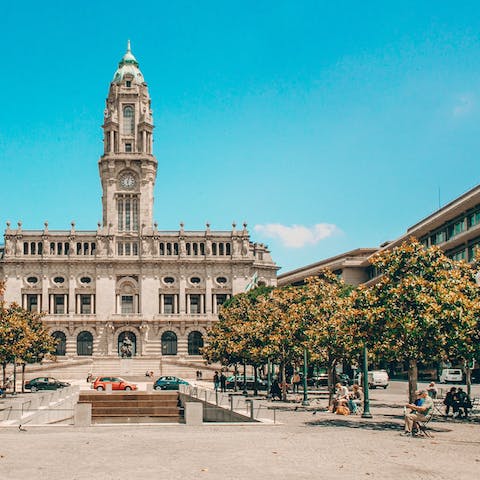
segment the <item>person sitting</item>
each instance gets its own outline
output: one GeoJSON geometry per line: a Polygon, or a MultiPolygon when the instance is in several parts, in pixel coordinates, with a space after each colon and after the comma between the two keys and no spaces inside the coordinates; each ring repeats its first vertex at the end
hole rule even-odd
{"type": "Polygon", "coordinates": [[[410,409],[413,412],[405,414],[405,424],[404,431],[401,435],[412,435],[413,428],[415,423],[420,422],[425,422],[429,420],[431,416],[433,408],[433,400],[428,394],[426,390],[419,390],[419,396],[424,402],[420,405],[410,404],[406,404],[405,407],[410,409]]]}
{"type": "Polygon", "coordinates": [[[340,383],[335,384],[336,389],[334,399],[333,398],[332,412],[335,413],[338,406],[342,405],[343,406],[348,406],[349,395],[348,388],[340,383]]]}
{"type": "Polygon", "coordinates": [[[467,393],[460,387],[459,387],[456,394],[454,398],[456,404],[457,412],[456,416],[454,412],[454,418],[462,418],[462,414],[466,419],[468,416],[468,409],[472,408],[472,404],[470,399],[467,393]]]}
{"type": "Polygon", "coordinates": [[[443,402],[446,407],[445,414],[448,417],[450,410],[451,409],[452,409],[454,417],[457,412],[458,408],[456,400],[456,387],[451,387],[451,388],[447,393],[443,402]]]}
{"type": "Polygon", "coordinates": [[[358,384],[354,384],[352,388],[353,389],[349,396],[348,406],[352,413],[357,413],[358,409],[363,407],[364,398],[364,394],[362,389],[358,384]]]}
{"type": "Polygon", "coordinates": [[[436,399],[438,394],[438,391],[436,387],[434,382],[432,380],[429,385],[427,389],[428,394],[432,399],[436,399]]]}

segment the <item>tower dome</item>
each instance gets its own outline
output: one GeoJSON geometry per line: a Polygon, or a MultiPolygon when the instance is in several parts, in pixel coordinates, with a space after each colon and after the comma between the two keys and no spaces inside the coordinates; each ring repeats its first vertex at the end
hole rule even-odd
{"type": "Polygon", "coordinates": [[[119,63],[118,69],[116,71],[113,80],[113,82],[118,84],[121,83],[125,76],[128,75],[132,77],[132,81],[137,84],[141,84],[144,83],[143,75],[140,70],[138,62],[133,54],[132,55],[130,44],[130,40],[128,40],[127,46],[127,50],[119,63]]]}

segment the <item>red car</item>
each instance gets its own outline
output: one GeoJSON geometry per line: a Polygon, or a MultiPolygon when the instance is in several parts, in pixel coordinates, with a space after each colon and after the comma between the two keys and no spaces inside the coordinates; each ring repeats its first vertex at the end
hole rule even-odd
{"type": "Polygon", "coordinates": [[[97,377],[92,384],[92,388],[98,391],[102,391],[106,390],[108,384],[112,385],[112,390],[120,390],[129,391],[138,389],[137,385],[129,382],[119,377],[108,377],[97,377]]]}

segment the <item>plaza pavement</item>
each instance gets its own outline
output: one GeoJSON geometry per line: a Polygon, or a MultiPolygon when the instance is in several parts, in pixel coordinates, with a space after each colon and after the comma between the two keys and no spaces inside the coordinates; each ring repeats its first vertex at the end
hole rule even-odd
{"type": "MultiPolygon", "coordinates": [[[[215,424],[199,426],[173,425],[120,425],[83,428],[64,426],[26,427],[26,431],[10,428],[0,430],[0,478],[11,479],[120,479],[206,479],[362,479],[444,479],[467,480],[480,478],[480,423],[472,421],[443,420],[432,422],[434,439],[401,437],[402,425],[402,407],[406,394],[406,382],[393,382],[387,390],[373,390],[371,394],[373,419],[365,420],[358,416],[339,416],[316,409],[325,406],[325,400],[314,401],[311,407],[304,409],[290,395],[291,402],[261,402],[264,407],[277,406],[277,425],[248,424],[215,424]]],[[[474,395],[480,395],[480,386],[474,386],[474,395]]]]}

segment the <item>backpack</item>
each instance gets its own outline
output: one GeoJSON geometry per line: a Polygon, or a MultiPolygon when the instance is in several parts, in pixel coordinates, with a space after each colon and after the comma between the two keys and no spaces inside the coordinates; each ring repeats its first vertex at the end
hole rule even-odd
{"type": "Polygon", "coordinates": [[[349,411],[348,407],[341,405],[343,406],[338,406],[336,410],[336,414],[339,415],[349,415],[350,413],[350,409],[349,411]]]}

